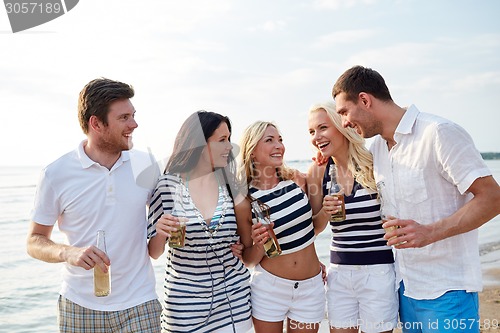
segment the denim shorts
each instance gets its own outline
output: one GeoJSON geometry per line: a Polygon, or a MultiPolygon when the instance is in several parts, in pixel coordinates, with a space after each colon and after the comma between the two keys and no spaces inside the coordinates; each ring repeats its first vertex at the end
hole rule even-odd
{"type": "Polygon", "coordinates": [[[463,290],[452,290],[435,299],[431,299],[417,300],[403,295],[405,288],[403,282],[401,282],[399,291],[400,305],[400,325],[404,333],[456,332],[479,333],[479,304],[477,292],[467,292],[463,290]]]}

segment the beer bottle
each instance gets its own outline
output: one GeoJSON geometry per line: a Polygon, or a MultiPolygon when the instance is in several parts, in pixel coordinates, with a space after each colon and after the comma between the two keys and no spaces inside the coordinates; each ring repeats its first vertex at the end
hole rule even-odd
{"type": "MultiPolygon", "coordinates": [[[[100,297],[107,296],[110,294],[111,290],[110,267],[108,265],[108,270],[105,274],[100,266],[96,265],[94,268],[94,292],[95,296],[100,297]]],[[[98,230],[97,234],[97,238],[96,247],[102,251],[106,253],[105,233],[104,230],[98,230]]]]}

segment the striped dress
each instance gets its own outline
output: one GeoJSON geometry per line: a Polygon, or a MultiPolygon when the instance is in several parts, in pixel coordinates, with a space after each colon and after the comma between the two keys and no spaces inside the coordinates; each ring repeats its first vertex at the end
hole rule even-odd
{"type": "Polygon", "coordinates": [[[214,218],[208,225],[203,221],[190,196],[189,191],[178,175],[167,174],[161,177],[153,194],[150,205],[148,232],[149,238],[156,235],[155,224],[162,214],[171,212],[176,187],[181,186],[183,193],[182,198],[184,209],[189,220],[186,227],[185,246],[181,248],[168,248],[164,291],[165,305],[162,315],[162,332],[214,332],[222,328],[232,328],[233,322],[238,332],[247,331],[251,326],[251,308],[250,301],[249,272],[240,260],[233,255],[229,247],[239,239],[236,233],[236,222],[233,203],[225,187],[219,187],[219,196],[214,218]],[[210,237],[210,225],[217,229],[210,237]],[[222,218],[222,224],[217,220],[222,218]]]}
{"type": "MultiPolygon", "coordinates": [[[[386,243],[387,241],[383,239],[384,231],[380,215],[380,205],[377,198],[377,192],[366,189],[360,184],[354,181],[353,189],[350,195],[344,197],[346,212],[346,220],[339,222],[330,222],[332,234],[332,239],[330,247],[330,263],[334,264],[351,265],[389,264],[394,262],[392,250],[386,243]]],[[[330,176],[328,173],[329,167],[333,162],[330,158],[323,179],[323,195],[327,195],[330,184],[330,176]]]]}
{"type": "MultiPolygon", "coordinates": [[[[282,255],[292,253],[301,250],[314,242],[315,238],[314,228],[312,222],[312,213],[310,204],[306,195],[296,183],[291,180],[282,181],[274,188],[265,190],[261,190],[254,187],[250,187],[249,192],[253,198],[269,206],[270,210],[270,218],[274,225],[273,229],[275,233],[282,250],[282,255]]],[[[255,219],[253,212],[251,218],[255,219]]]]}

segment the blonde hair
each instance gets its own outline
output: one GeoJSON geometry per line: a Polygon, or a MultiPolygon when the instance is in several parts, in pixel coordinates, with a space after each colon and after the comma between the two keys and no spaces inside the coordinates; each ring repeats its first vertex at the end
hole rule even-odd
{"type": "MultiPolygon", "coordinates": [[[[240,182],[244,183],[244,185],[248,187],[254,179],[258,176],[251,156],[260,140],[262,139],[267,128],[271,126],[275,128],[279,131],[278,127],[273,122],[257,121],[249,126],[245,129],[240,140],[240,153],[238,157],[238,177],[240,182]]],[[[293,179],[294,173],[292,169],[283,164],[275,169],[278,177],[282,180],[286,180],[293,179]]]]}
{"type": "Polygon", "coordinates": [[[358,183],[359,183],[364,187],[376,191],[376,184],[373,173],[373,157],[366,147],[364,138],[351,128],[343,128],[342,123],[341,116],[336,113],[336,107],[334,101],[328,101],[330,102],[319,103],[312,106],[309,111],[309,114],[320,111],[325,111],[338,131],[349,141],[348,152],[348,169],[352,174],[358,183]]]}

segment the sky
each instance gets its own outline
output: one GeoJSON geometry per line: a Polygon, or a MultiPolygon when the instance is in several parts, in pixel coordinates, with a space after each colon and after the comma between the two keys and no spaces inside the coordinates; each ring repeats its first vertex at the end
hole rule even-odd
{"type": "Polygon", "coordinates": [[[135,148],[152,151],[159,160],[170,154],[175,136],[181,124],[191,113],[202,109],[227,115],[233,123],[232,141],[238,143],[240,135],[247,126],[258,120],[274,121],[280,128],[286,148],[285,160],[310,159],[314,154],[308,135],[307,116],[310,105],[332,99],[331,90],[337,78],[347,69],[355,65],[361,65],[375,69],[384,77],[394,100],[400,106],[415,104],[421,111],[436,114],[456,122],[469,132],[481,152],[500,151],[500,106],[496,102],[500,95],[500,1],[494,0],[259,0],[249,1],[227,0],[154,0],[142,1],[120,0],[82,0],[70,11],[55,20],[22,32],[12,33],[5,9],[0,8],[0,165],[45,165],[74,148],[85,138],[77,121],[77,97],[84,85],[94,78],[104,77],[132,84],[137,94],[132,98],[139,126],[134,133],[135,148]]]}

